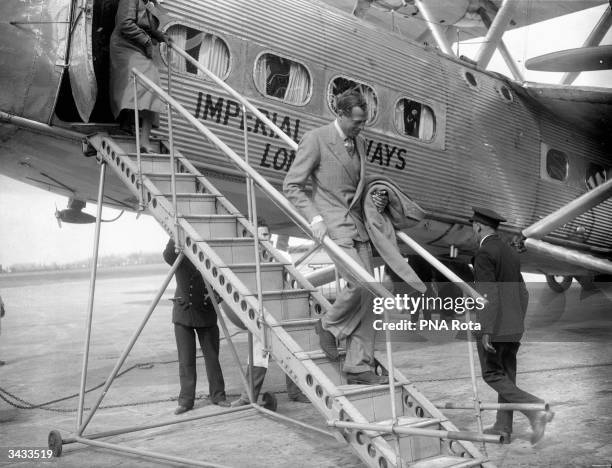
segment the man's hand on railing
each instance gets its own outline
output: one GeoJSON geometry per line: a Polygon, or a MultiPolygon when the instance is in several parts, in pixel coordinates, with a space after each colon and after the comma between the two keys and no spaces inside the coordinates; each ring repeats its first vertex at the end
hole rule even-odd
{"type": "Polygon", "coordinates": [[[172,40],[168,34],[159,30],[154,30],[150,31],[150,36],[159,42],[164,42],[170,44],[172,43],[172,40]]]}
{"type": "Polygon", "coordinates": [[[324,221],[320,217],[316,217],[311,224],[311,227],[313,231],[313,235],[315,240],[320,243],[327,232],[327,227],[324,221]]]}

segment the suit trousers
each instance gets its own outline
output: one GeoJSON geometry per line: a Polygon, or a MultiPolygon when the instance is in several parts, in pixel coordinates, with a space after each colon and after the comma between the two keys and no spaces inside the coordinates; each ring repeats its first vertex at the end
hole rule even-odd
{"type": "Polygon", "coordinates": [[[191,408],[194,404],[197,377],[196,364],[196,348],[195,335],[197,335],[204,358],[207,377],[209,384],[209,398],[214,404],[226,399],[224,380],[219,360],[219,349],[220,345],[219,330],[216,324],[209,327],[190,327],[175,323],[174,328],[179,360],[180,393],[177,404],[191,408]]]}
{"type": "MultiPolygon", "coordinates": [[[[493,342],[492,344],[497,353],[490,353],[485,351],[480,341],[477,341],[477,347],[483,379],[491,387],[498,393],[498,403],[543,403],[541,399],[517,387],[516,382],[516,373],[517,365],[516,356],[520,346],[520,342],[493,342]]],[[[496,417],[495,429],[512,433],[513,417],[513,411],[506,411],[498,410],[496,417]]],[[[531,421],[535,412],[531,411],[520,411],[531,421]]]]}
{"type": "MultiPolygon", "coordinates": [[[[322,319],[323,328],[331,332],[338,339],[346,339],[346,357],[343,368],[344,372],[357,373],[370,370],[374,363],[374,347],[375,331],[372,326],[374,318],[372,310],[372,295],[364,288],[360,286],[354,281],[341,268],[340,273],[347,282],[346,287],[342,289],[336,299],[330,312],[324,315],[322,319]]],[[[336,240],[337,244],[354,260],[372,274],[372,252],[370,243],[351,240],[336,240]]]]}

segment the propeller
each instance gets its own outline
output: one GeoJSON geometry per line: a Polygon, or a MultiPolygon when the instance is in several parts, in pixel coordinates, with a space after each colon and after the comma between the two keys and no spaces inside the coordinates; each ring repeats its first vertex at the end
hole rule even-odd
{"type": "MultiPolygon", "coordinates": [[[[59,211],[56,204],[55,215],[59,227],[62,228],[62,222],[74,224],[88,224],[96,222],[96,217],[82,211],[86,205],[84,201],[72,198],[70,198],[68,202],[68,208],[59,211]]],[[[114,219],[101,219],[101,222],[112,222],[121,217],[124,212],[123,209],[114,219]]]]}
{"type": "Polygon", "coordinates": [[[562,72],[575,72],[605,70],[612,69],[612,45],[599,45],[601,46],[584,47],[564,50],[547,54],[532,58],[526,61],[525,66],[527,69],[537,71],[562,72]]]}

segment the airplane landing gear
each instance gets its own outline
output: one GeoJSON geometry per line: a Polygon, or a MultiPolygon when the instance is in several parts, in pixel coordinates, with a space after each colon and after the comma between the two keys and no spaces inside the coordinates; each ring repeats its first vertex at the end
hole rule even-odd
{"type": "Polygon", "coordinates": [[[61,456],[62,452],[63,443],[61,435],[59,431],[54,430],[49,433],[48,438],[48,446],[51,451],[52,449],[53,456],[57,458],[61,456]]]}
{"type": "Polygon", "coordinates": [[[547,283],[551,290],[556,291],[554,292],[560,293],[565,292],[570,286],[573,280],[572,276],[548,275],[546,275],[546,279],[547,283]]]}

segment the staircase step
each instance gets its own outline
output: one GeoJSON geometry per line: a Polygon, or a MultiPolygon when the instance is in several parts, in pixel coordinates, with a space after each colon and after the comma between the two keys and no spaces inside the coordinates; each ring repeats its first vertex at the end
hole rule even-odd
{"type": "Polygon", "coordinates": [[[255,249],[253,237],[233,237],[231,238],[220,238],[212,239],[206,242],[222,260],[226,264],[234,264],[254,262],[255,260],[255,249]]]}
{"type": "Polygon", "coordinates": [[[345,385],[346,383],[346,377],[342,370],[343,359],[346,353],[343,349],[339,349],[340,360],[336,361],[330,361],[320,348],[318,351],[300,352],[295,354],[296,358],[300,360],[312,360],[321,370],[336,386],[345,385]]]}
{"type": "MultiPolygon", "coordinates": [[[[161,154],[141,153],[141,169],[143,173],[159,173],[166,174],[171,172],[171,162],[170,155],[166,154],[161,154]]],[[[127,153],[133,163],[137,165],[138,158],[136,153],[127,153]]],[[[175,173],[177,170],[178,164],[175,158],[175,173]]]]}
{"type": "MultiPolygon", "coordinates": [[[[284,289],[285,283],[285,269],[283,264],[277,263],[260,263],[261,285],[262,291],[275,290],[280,290],[284,289]]],[[[253,295],[257,295],[256,269],[255,264],[233,264],[219,269],[222,271],[229,271],[233,272],[253,295]]]]}
{"type": "Polygon", "coordinates": [[[211,215],[184,215],[180,217],[188,222],[200,238],[194,241],[203,241],[220,237],[237,237],[239,229],[243,227],[238,225],[238,215],[224,214],[215,214],[211,215]]]}
{"type": "MultiPolygon", "coordinates": [[[[178,173],[175,175],[176,187],[176,192],[197,193],[199,185],[196,176],[190,174],[178,173]]],[[[165,193],[172,193],[171,180],[171,174],[167,173],[144,173],[160,192],[165,193]]]]}
{"type": "MultiPolygon", "coordinates": [[[[212,214],[218,214],[218,204],[216,195],[204,193],[176,193],[177,209],[179,216],[192,216],[212,214]]],[[[172,204],[172,193],[163,193],[162,195],[172,204]]]]}
{"type": "MultiPolygon", "coordinates": [[[[346,396],[351,402],[369,422],[375,422],[392,418],[389,390],[388,386],[369,386],[370,390],[366,392],[354,393],[346,396]]],[[[401,385],[395,387],[395,399],[396,413],[398,417],[404,416],[413,417],[417,417],[410,409],[404,405],[403,398],[403,389],[401,385]]]]}
{"type": "Polygon", "coordinates": [[[484,459],[475,459],[471,458],[469,459],[457,456],[443,455],[439,455],[437,456],[424,458],[407,466],[410,468],[468,468],[480,466],[487,460],[484,459]]]}
{"type": "Polygon", "coordinates": [[[306,319],[316,321],[316,318],[311,318],[314,308],[309,299],[311,291],[304,289],[287,289],[289,290],[266,291],[262,294],[265,308],[269,312],[282,324],[288,321],[299,319],[306,319]]]}
{"type": "MultiPolygon", "coordinates": [[[[341,394],[348,397],[353,395],[366,394],[373,391],[386,390],[388,393],[388,384],[366,386],[362,385],[355,385],[349,384],[347,385],[339,386],[338,389],[341,394]]],[[[393,386],[401,387],[411,382],[405,381],[400,382],[396,381],[393,386]]]]}

